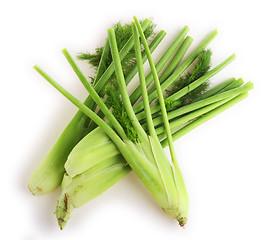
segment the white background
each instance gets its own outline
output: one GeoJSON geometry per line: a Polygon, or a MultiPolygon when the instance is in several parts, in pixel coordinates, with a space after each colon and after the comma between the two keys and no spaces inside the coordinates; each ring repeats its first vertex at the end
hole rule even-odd
{"type": "MultiPolygon", "coordinates": [[[[268,200],[267,185],[268,181],[267,128],[267,92],[268,86],[267,71],[267,44],[268,40],[267,25],[267,8],[264,0],[246,1],[241,0],[163,1],[100,1],[49,1],[10,0],[1,2],[0,11],[1,35],[0,39],[1,83],[1,172],[0,176],[1,192],[0,205],[1,235],[7,239],[39,240],[48,239],[204,239],[268,239],[268,200]],[[241,77],[246,81],[254,81],[255,87],[248,98],[185,136],[176,142],[177,154],[188,189],[190,201],[190,214],[186,229],[181,229],[177,222],[167,217],[133,173],[129,175],[109,190],[83,207],[74,211],[72,217],[64,230],[60,232],[53,214],[59,190],[45,196],[35,197],[27,190],[27,183],[31,174],[44,158],[76,111],[76,108],[65,99],[36,73],[32,67],[36,64],[41,66],[76,96],[83,100],[86,96],[86,92],[75,77],[61,52],[65,47],[74,55],[82,51],[93,51],[95,47],[103,44],[106,36],[106,29],[119,20],[131,21],[134,14],[139,18],[152,17],[159,30],[164,29],[168,34],[154,56],[155,60],[185,24],[190,27],[189,35],[194,38],[193,47],[198,43],[212,30],[217,26],[219,34],[210,46],[213,52],[212,67],[234,52],[238,57],[230,66],[212,79],[217,83],[230,77],[241,77]]],[[[90,74],[86,64],[79,63],[85,73],[90,74]]]]}

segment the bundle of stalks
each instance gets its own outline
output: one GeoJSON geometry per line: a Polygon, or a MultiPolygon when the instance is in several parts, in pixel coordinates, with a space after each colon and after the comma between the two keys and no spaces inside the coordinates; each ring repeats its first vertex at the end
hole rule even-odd
{"type": "Polygon", "coordinates": [[[61,86],[38,66],[34,67],[43,77],[76,106],[80,109],[62,134],[50,153],[31,177],[29,187],[33,194],[37,195],[51,192],[61,184],[61,194],[57,203],[56,215],[61,230],[66,224],[72,211],[88,202],[105,191],[133,170],[165,212],[184,226],[187,222],[189,206],[187,192],[176,156],[173,142],[193,129],[247,97],[247,92],[253,88],[253,84],[249,82],[245,84],[242,79],[231,78],[212,88],[209,87],[209,80],[235,59],[234,54],[212,69],[210,69],[211,50],[206,50],[207,45],[212,41],[217,34],[217,30],[212,31],[191,53],[183,62],[182,59],[192,43],[192,38],[186,35],[189,29],[185,26],[155,65],[151,54],[166,35],[163,30],[157,34],[153,34],[154,25],[147,19],[141,22],[134,16],[134,22],[124,28],[120,24],[108,30],[108,36],[104,47],[96,49],[98,54],[80,54],[78,58],[87,60],[98,69],[91,85],[67,50],[63,50],[64,55],[79,79],[89,93],[89,97],[83,103],[73,96],[61,86]],[[127,86],[137,73],[140,83],[129,97],[127,86]],[[148,60],[151,72],[145,77],[143,65],[148,60]],[[171,161],[169,161],[163,149],[169,146],[171,161]],[[123,29],[128,35],[127,39],[118,29],[123,29]],[[189,66],[193,66],[193,70],[186,73],[189,66]]]}

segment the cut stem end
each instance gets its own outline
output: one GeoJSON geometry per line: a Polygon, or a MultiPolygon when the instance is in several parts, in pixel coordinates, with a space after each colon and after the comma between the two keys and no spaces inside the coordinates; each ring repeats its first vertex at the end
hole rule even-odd
{"type": "Polygon", "coordinates": [[[68,219],[69,221],[70,215],[71,213],[74,208],[74,207],[70,202],[70,200],[67,194],[68,193],[66,193],[62,195],[62,196],[59,200],[57,204],[56,210],[55,214],[58,221],[58,224],[61,230],[63,230],[63,229],[67,223],[68,219]]]}

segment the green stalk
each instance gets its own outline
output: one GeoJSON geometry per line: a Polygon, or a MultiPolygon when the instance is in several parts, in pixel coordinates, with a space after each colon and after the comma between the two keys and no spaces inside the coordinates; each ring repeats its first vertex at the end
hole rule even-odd
{"type": "MultiPolygon", "coordinates": [[[[174,141],[179,138],[181,137],[195,128],[206,122],[212,118],[226,110],[235,104],[246,98],[248,95],[248,93],[242,93],[233,99],[215,109],[206,114],[205,114],[196,120],[190,123],[184,127],[176,131],[172,136],[174,141]]],[[[164,147],[168,146],[168,142],[166,139],[161,142],[161,143],[163,147],[164,147]]]]}
{"type": "MultiPolygon", "coordinates": [[[[178,126],[182,126],[187,123],[194,120],[204,114],[220,106],[234,98],[236,96],[229,98],[228,98],[211,104],[207,106],[201,108],[181,117],[176,119],[170,123],[170,127],[172,131],[178,130],[178,126]]],[[[157,128],[157,133],[159,138],[162,139],[167,136],[166,135],[164,126],[161,126],[157,128]]]]}
{"type": "MultiPolygon", "coordinates": [[[[103,50],[99,64],[98,68],[97,69],[96,75],[92,84],[93,84],[93,86],[97,83],[100,78],[104,73],[106,69],[106,61],[110,50],[109,47],[109,42],[107,38],[105,44],[105,45],[103,49],[103,50]]],[[[92,110],[96,109],[96,105],[95,102],[92,106],[91,110],[92,110]]],[[[87,120],[90,121],[90,119],[87,120]]]]}
{"type": "MultiPolygon", "coordinates": [[[[170,72],[175,70],[174,68],[178,66],[181,60],[187,51],[190,46],[192,41],[192,37],[186,37],[186,38],[183,43],[178,49],[175,56],[171,59],[170,63],[168,63],[167,68],[164,72],[165,73],[166,71],[170,72]]],[[[188,32],[188,27],[185,27],[179,34],[178,36],[162,56],[155,66],[158,74],[162,69],[165,65],[166,65],[172,54],[171,50],[175,48],[179,45],[181,41],[182,35],[185,36],[186,32],[186,29],[188,32]]],[[[133,105],[138,101],[141,95],[141,91],[140,86],[136,86],[138,87],[131,93],[130,98],[131,102],[133,105]]],[[[146,82],[146,87],[148,87],[153,81],[153,76],[151,71],[145,78],[146,82]]],[[[166,80],[166,75],[162,76],[162,74],[159,80],[162,82],[166,80]]],[[[134,110],[136,114],[139,110],[135,110],[135,106],[134,106],[134,110]]],[[[148,56],[145,53],[146,57],[148,56]]]]}
{"type": "MultiPolygon", "coordinates": [[[[166,34],[166,32],[162,30],[161,30],[153,40],[150,45],[150,50],[153,52],[156,48],[161,42],[165,36],[166,34]]],[[[125,79],[127,85],[128,84],[129,84],[132,79],[133,79],[137,72],[138,71],[137,64],[135,64],[132,69],[128,72],[125,79]]],[[[89,125],[88,132],[89,132],[95,129],[98,126],[93,122],[91,122],[90,127],[89,125]]],[[[143,62],[144,63],[147,59],[147,57],[145,53],[144,53],[142,58],[143,62]]],[[[99,117],[104,118],[104,114],[100,111],[99,110],[98,115],[99,117]]],[[[96,110],[96,103],[93,109],[96,110]]]]}
{"type": "MultiPolygon", "coordinates": [[[[156,48],[162,41],[166,35],[166,32],[162,30],[161,30],[153,40],[149,46],[150,46],[150,50],[153,52],[156,48]]],[[[135,66],[130,70],[125,78],[125,81],[127,85],[130,83],[130,82],[134,77],[137,73],[138,71],[138,67],[136,63],[135,66]]],[[[145,63],[147,59],[147,56],[144,52],[142,55],[142,62],[145,63]]]]}
{"type": "MultiPolygon", "coordinates": [[[[245,93],[249,90],[253,89],[253,84],[249,83],[247,84],[249,85],[245,88],[240,89],[238,92],[234,92],[230,94],[228,98],[223,98],[223,100],[215,101],[211,101],[211,103],[207,105],[205,104],[201,107],[196,110],[192,111],[195,108],[190,108],[184,112],[184,110],[182,111],[177,111],[177,113],[175,116],[169,115],[170,118],[174,118],[174,120],[171,120],[171,127],[173,132],[179,129],[185,125],[185,124],[195,120],[195,118],[207,113],[216,107],[222,105],[227,101],[229,101],[239,95],[245,93]],[[188,113],[185,116],[185,112],[190,112],[188,113]]],[[[223,87],[219,92],[227,91],[233,89],[235,89],[239,87],[243,84],[243,79],[240,79],[236,80],[227,86],[223,87]]],[[[159,125],[156,130],[158,135],[158,138],[164,140],[162,139],[166,137],[166,134],[163,126],[159,125]]],[[[218,86],[214,87],[218,89],[218,86]]],[[[143,125],[145,129],[147,127],[143,125]]]]}
{"type": "Polygon", "coordinates": [[[133,111],[131,103],[128,94],[124,77],[119,56],[116,42],[115,37],[114,29],[108,29],[108,34],[110,42],[110,46],[113,59],[115,67],[115,71],[118,82],[118,84],[120,91],[122,100],[127,113],[130,120],[133,126],[136,130],[142,136],[138,136],[141,138],[146,136],[141,126],[136,118],[134,111],[133,111]]]}
{"type": "MultiPolygon", "coordinates": [[[[149,135],[154,136],[156,136],[154,127],[153,122],[150,111],[150,107],[148,98],[146,82],[143,66],[141,53],[141,49],[140,45],[139,36],[134,22],[132,22],[131,25],[134,38],[134,44],[137,61],[138,70],[140,85],[142,95],[142,99],[144,107],[144,110],[148,127],[149,131],[149,135]]],[[[146,56],[148,56],[147,54],[146,52],[146,56]]]]}
{"type": "MultiPolygon", "coordinates": [[[[74,163],[73,167],[76,169],[81,169],[75,174],[81,174],[87,170],[103,162],[107,161],[111,158],[114,157],[120,153],[113,143],[109,138],[100,128],[97,128],[89,134],[79,142],[72,151],[68,157],[68,161],[74,163]]],[[[246,92],[242,92],[241,94],[237,95],[230,96],[230,98],[225,99],[200,108],[187,114],[184,114],[182,117],[178,118],[179,116],[174,120],[170,122],[171,127],[173,131],[181,129],[185,124],[189,124],[191,121],[195,121],[197,117],[199,117],[208,113],[212,110],[226,103],[246,92]]],[[[154,128],[155,129],[159,139],[162,139],[166,137],[165,129],[164,126],[159,126],[154,128]]],[[[146,125],[142,125],[144,129],[146,129],[146,125]]],[[[172,135],[174,140],[175,137],[174,132],[172,135]]],[[[160,143],[162,144],[163,139],[160,143]]]]}
{"type": "MultiPolygon", "coordinates": [[[[122,140],[120,138],[110,126],[104,121],[100,118],[91,110],[88,107],[73,96],[61,86],[47,74],[38,66],[37,65],[33,68],[45,79],[63,95],[69,100],[82,111],[90,118],[99,125],[112,140],[114,143],[119,145],[122,144],[122,140]]],[[[92,87],[93,91],[95,90],[92,87]]]]}
{"type": "MultiPolygon", "coordinates": [[[[179,116],[197,109],[199,109],[203,107],[222,100],[232,97],[234,97],[244,92],[246,92],[252,89],[253,89],[253,83],[249,82],[244,85],[240,87],[230,90],[220,93],[216,94],[212,96],[199,101],[193,103],[182,107],[172,111],[168,113],[168,119],[172,119],[179,116]]],[[[160,124],[162,124],[162,119],[160,115],[159,117],[155,118],[154,119],[154,125],[156,126],[160,124]]]]}
{"type": "MultiPolygon", "coordinates": [[[[174,52],[178,47],[181,43],[185,37],[189,30],[189,27],[185,26],[165,52],[156,65],[157,72],[160,72],[162,69],[166,64],[173,54],[174,52]]],[[[130,101],[134,104],[140,98],[141,94],[141,90],[139,86],[133,91],[133,92],[130,97],[130,101]]],[[[147,88],[152,82],[153,80],[153,76],[150,72],[146,78],[146,84],[147,88]]],[[[187,50],[187,43],[183,48],[179,48],[178,53],[178,55],[183,57],[187,50]]],[[[174,63],[174,58],[173,61],[174,63]]]]}
{"type": "Polygon", "coordinates": [[[95,85],[104,73],[106,69],[106,64],[105,60],[106,60],[109,53],[110,48],[109,47],[109,41],[110,40],[106,39],[105,45],[103,49],[102,55],[100,60],[99,67],[98,65],[96,76],[95,76],[93,85],[95,85]]]}
{"type": "Polygon", "coordinates": [[[193,101],[193,102],[201,100],[208,97],[212,96],[231,84],[236,81],[235,78],[231,78],[219,84],[215,87],[214,87],[211,89],[202,94],[193,101]]]}
{"type": "MultiPolygon", "coordinates": [[[[65,165],[66,170],[68,174],[74,176],[82,173],[103,161],[107,160],[112,157],[120,153],[118,149],[104,132],[100,128],[96,128],[81,140],[74,148],[69,155],[65,165]]],[[[199,108],[192,108],[190,104],[183,107],[186,110],[178,111],[174,117],[169,112],[168,116],[173,130],[176,130],[180,128],[189,121],[207,112],[206,109],[211,110],[210,106],[215,102],[211,101],[207,106],[206,104],[202,105],[199,101],[199,108]],[[172,120],[171,117],[175,119],[176,120],[172,120]],[[193,116],[192,119],[189,115],[193,116]],[[183,115],[183,117],[179,117],[183,115]],[[208,108],[205,107],[208,106],[208,108]]],[[[165,130],[163,126],[154,126],[159,139],[166,137],[165,130]]],[[[238,79],[240,80],[235,80],[238,84],[232,84],[234,88],[239,87],[238,83],[242,85],[243,83],[242,79],[238,79]]],[[[228,79],[225,84],[221,84],[223,90],[229,81],[228,79]]],[[[147,123],[141,125],[145,130],[147,127],[147,123]]],[[[217,85],[216,87],[215,87],[217,91],[222,91],[217,85]]],[[[214,91],[214,87],[210,90],[214,91]]],[[[156,122],[154,118],[153,122],[156,122]]],[[[218,100],[218,98],[216,102],[217,104],[218,100]]]]}
{"type": "MultiPolygon", "coordinates": [[[[177,69],[168,79],[161,84],[162,91],[166,90],[175,80],[179,78],[184,71],[190,66],[200,53],[200,52],[204,50],[211,41],[215,38],[217,34],[217,30],[216,29],[210,33],[198,46],[190,55],[177,69]]],[[[157,97],[157,92],[155,91],[155,87],[153,87],[150,94],[149,95],[149,100],[150,102],[156,99],[157,97]]],[[[140,103],[134,106],[135,113],[136,112],[143,110],[141,109],[143,108],[141,103],[140,103]]]]}
{"type": "Polygon", "coordinates": [[[167,98],[168,100],[173,101],[178,99],[190,92],[199,86],[224,68],[232,62],[235,58],[235,54],[233,54],[225,60],[220,64],[206,74],[190,84],[186,87],[173,94],[173,95],[167,98]]]}
{"type": "MultiPolygon", "coordinates": [[[[98,128],[93,131],[94,133],[89,134],[78,144],[74,148],[68,157],[65,166],[66,171],[72,176],[83,173],[83,172],[102,161],[118,154],[120,154],[118,150],[103,131],[98,128]],[[98,154],[103,151],[103,154],[98,154]]],[[[176,130],[189,121],[205,113],[209,110],[211,110],[211,104],[216,103],[227,98],[234,97],[241,93],[252,89],[253,85],[249,83],[241,88],[237,88],[244,83],[242,79],[238,79],[231,84],[229,88],[225,88],[226,84],[222,85],[221,83],[222,89],[226,90],[228,94],[218,94],[209,98],[198,101],[174,110],[168,113],[168,119],[171,121],[172,131],[176,130]],[[229,91],[228,90],[233,88],[236,91],[229,91]],[[209,106],[206,108],[204,107],[209,106]]],[[[153,122],[159,139],[163,139],[166,135],[165,131],[165,127],[158,124],[162,123],[162,117],[154,117],[153,122]]],[[[142,126],[145,130],[148,128],[147,123],[143,123],[142,126]]],[[[221,89],[216,85],[217,92],[221,92],[221,89]]],[[[214,91],[214,87],[210,90],[214,91]]],[[[225,82],[228,83],[229,79],[225,82]]]]}
{"type": "MultiPolygon", "coordinates": [[[[149,139],[151,139],[152,148],[154,148],[154,143],[158,148],[160,144],[157,137],[154,127],[152,117],[150,111],[150,107],[148,98],[146,82],[144,72],[143,65],[141,59],[141,51],[140,46],[139,35],[136,27],[134,22],[132,22],[132,28],[134,39],[134,43],[137,61],[137,62],[139,69],[139,76],[143,102],[148,126],[149,130],[149,139]]],[[[155,157],[156,164],[160,174],[162,182],[165,188],[165,193],[166,191],[168,201],[172,205],[175,200],[176,203],[176,197],[175,199],[172,197],[175,195],[170,193],[174,192],[173,185],[172,183],[173,179],[170,179],[169,172],[169,168],[166,161],[158,161],[158,157],[155,157]]],[[[144,47],[150,64],[151,58],[150,54],[149,56],[147,50],[148,46],[143,41],[144,47]]],[[[152,71],[153,76],[154,76],[154,72],[152,71]]]]}
{"type": "Polygon", "coordinates": [[[218,93],[220,93],[231,90],[235,88],[241,87],[244,83],[243,79],[240,78],[238,79],[227,86],[221,89],[218,93]]]}
{"type": "MultiPolygon", "coordinates": [[[[167,100],[172,101],[176,101],[178,100],[185,95],[208,80],[219,72],[233,61],[235,57],[234,53],[233,55],[232,55],[217,66],[213,69],[211,70],[200,78],[195,81],[177,92],[167,98],[167,100]]],[[[151,113],[153,114],[160,111],[160,107],[159,105],[155,105],[151,107],[151,113]]],[[[139,120],[145,119],[144,118],[144,112],[141,112],[136,115],[139,120]]]]}
{"type": "Polygon", "coordinates": [[[121,138],[126,139],[127,139],[127,137],[122,127],[111,112],[109,110],[103,101],[93,87],[87,80],[83,73],[81,71],[77,64],[76,64],[74,60],[66,49],[65,49],[62,51],[66,58],[69,63],[73,69],[77,76],[98,106],[99,106],[102,111],[104,111],[105,116],[109,119],[110,122],[114,127],[117,132],[121,138]]]}
{"type": "Polygon", "coordinates": [[[159,79],[160,83],[164,82],[175,70],[181,61],[184,55],[184,54],[189,48],[193,41],[193,39],[189,36],[187,36],[184,40],[182,44],[179,49],[181,50],[179,51],[177,51],[174,56],[171,62],[164,71],[161,75],[159,79]]]}
{"type": "MultiPolygon", "coordinates": [[[[173,209],[164,209],[165,212],[172,217],[176,218],[181,226],[183,226],[186,224],[188,216],[188,211],[189,205],[187,192],[181,172],[178,165],[170,128],[167,113],[160,83],[151,54],[141,27],[136,17],[134,17],[135,23],[138,30],[147,55],[148,59],[154,79],[154,83],[157,91],[157,94],[161,110],[163,123],[164,123],[166,133],[172,161],[173,165],[172,170],[174,181],[177,191],[177,197],[179,201],[179,205],[178,205],[173,209]]],[[[149,99],[148,101],[148,107],[149,105],[149,99]]],[[[151,117],[151,113],[149,111],[150,115],[151,117]]]]}
{"type": "MultiPolygon", "coordinates": [[[[173,165],[176,160],[177,162],[176,157],[175,151],[173,145],[173,141],[172,141],[168,118],[165,104],[160,83],[158,76],[152,57],[148,46],[146,40],[139,22],[137,18],[135,17],[134,16],[135,23],[140,35],[141,41],[143,43],[148,59],[154,81],[154,85],[156,88],[162,115],[162,121],[163,121],[169,142],[170,151],[173,163],[173,165]]],[[[148,96],[147,95],[147,91],[146,92],[148,108],[147,114],[151,120],[152,121],[150,109],[148,96]]],[[[154,128],[154,127],[153,123],[151,122],[152,127],[154,128]]],[[[143,72],[143,65],[141,71],[143,72]]],[[[145,87],[144,91],[148,89],[145,87]]],[[[145,78],[144,81],[145,83],[145,78]]]]}
{"type": "MultiPolygon", "coordinates": [[[[162,148],[157,147],[157,140],[147,135],[137,120],[129,99],[121,66],[118,55],[118,52],[115,40],[114,31],[113,29],[108,29],[108,33],[110,41],[110,45],[113,58],[115,65],[115,70],[123,103],[127,112],[128,116],[137,132],[139,141],[136,144],[129,141],[125,141],[126,145],[126,149],[119,149],[121,153],[134,171],[160,205],[165,209],[173,209],[176,205],[177,200],[174,196],[176,195],[176,190],[172,181],[171,169],[170,166],[167,167],[168,160],[165,155],[162,148]],[[149,172],[147,166],[148,162],[152,163],[156,169],[156,172],[149,172]],[[164,180],[163,177],[163,172],[169,172],[169,174],[164,174],[164,180]],[[160,167],[161,171],[157,168],[160,167]]],[[[148,53],[147,56],[149,60],[148,53]]]]}

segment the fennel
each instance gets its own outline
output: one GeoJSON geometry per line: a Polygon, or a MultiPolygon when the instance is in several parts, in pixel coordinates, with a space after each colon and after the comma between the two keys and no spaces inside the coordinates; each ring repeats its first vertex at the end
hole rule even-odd
{"type": "MultiPolygon", "coordinates": [[[[122,56],[119,52],[114,29],[108,29],[108,36],[99,61],[96,75],[92,87],[66,49],[62,51],[80,80],[91,95],[84,104],[70,94],[37,66],[34,67],[43,77],[83,112],[85,121],[78,125],[82,134],[74,136],[74,141],[88,133],[73,149],[65,165],[67,172],[64,176],[61,184],[62,192],[57,204],[56,215],[61,229],[64,227],[73,209],[81,206],[105,191],[132,170],[135,172],[165,212],[171,217],[177,220],[182,227],[186,224],[188,216],[188,197],[184,182],[177,161],[173,141],[245,98],[254,85],[250,82],[244,85],[242,79],[230,79],[202,94],[208,86],[207,80],[220,71],[232,61],[235,56],[231,56],[215,68],[208,72],[209,65],[204,63],[204,69],[200,62],[191,74],[181,75],[193,62],[196,58],[204,56],[204,62],[209,60],[211,53],[203,50],[215,36],[217,32],[212,32],[180,66],[176,69],[193,40],[189,37],[181,36],[175,40],[183,43],[166,68],[158,76],[171,54],[170,47],[155,66],[151,54],[154,47],[149,48],[143,29],[136,17],[133,18],[135,22],[131,23],[136,60],[136,65],[132,65],[128,72],[124,72],[121,63],[122,56]],[[140,85],[129,98],[126,86],[138,70],[140,85]],[[150,74],[145,78],[143,64],[147,58],[151,69],[150,74]],[[163,151],[165,146],[169,146],[172,162],[169,162],[163,151]],[[113,79],[112,86],[119,87],[119,92],[105,84],[111,76],[113,79]],[[108,99],[105,103],[101,98],[104,91],[108,95],[108,99]],[[179,77],[178,81],[173,84],[174,92],[166,89],[179,77]],[[147,88],[153,80],[155,82],[153,87],[148,93],[147,88]],[[143,101],[132,107],[141,95],[143,101]],[[109,51],[111,51],[112,60],[107,64],[109,51]],[[163,93],[165,89],[169,96],[164,100],[163,93]],[[154,106],[150,106],[154,98],[158,98],[154,106]],[[70,163],[80,166],[79,170],[75,169],[70,163]],[[100,108],[100,112],[95,114],[96,105],[100,108]],[[82,159],[83,164],[77,163],[76,159],[82,159]],[[92,123],[88,124],[91,118],[99,127],[92,123]],[[167,105],[169,109],[178,108],[167,112],[166,110],[167,105]],[[108,122],[103,121],[101,117],[106,117],[108,122]],[[143,51],[147,54],[142,56],[143,51]],[[115,71],[114,77],[112,67],[115,71]],[[112,112],[108,109],[112,107],[112,112]]],[[[51,191],[56,185],[57,180],[63,173],[59,171],[55,178],[51,178],[53,183],[45,191],[36,184],[33,193],[43,193],[51,191]]],[[[57,162],[59,169],[68,156],[61,155],[63,159],[57,162]]],[[[39,171],[41,175],[49,177],[51,170],[48,166],[47,172],[39,171]]],[[[65,144],[76,145],[66,139],[62,134],[61,144],[66,140],[65,144]]],[[[41,167],[47,167],[52,158],[41,167]]]]}

